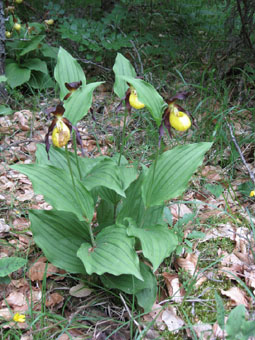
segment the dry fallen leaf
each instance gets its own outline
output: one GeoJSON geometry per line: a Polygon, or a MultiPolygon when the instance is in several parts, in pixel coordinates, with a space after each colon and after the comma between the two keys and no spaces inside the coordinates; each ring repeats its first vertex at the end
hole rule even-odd
{"type": "Polygon", "coordinates": [[[29,201],[33,198],[34,194],[33,190],[32,189],[30,190],[24,190],[24,193],[17,196],[16,197],[17,200],[21,202],[28,201],[29,201]]]}
{"type": "Polygon", "coordinates": [[[4,319],[5,320],[11,320],[13,316],[11,313],[10,309],[8,308],[4,308],[0,309],[0,317],[4,319]]]}
{"type": "Polygon", "coordinates": [[[181,286],[179,280],[179,278],[177,274],[172,274],[165,272],[161,275],[163,275],[165,283],[167,287],[169,296],[171,299],[173,301],[177,303],[181,303],[183,299],[183,295],[181,291],[181,286]]]}
{"type": "Polygon", "coordinates": [[[228,253],[224,251],[220,251],[218,255],[221,256],[223,256],[223,258],[220,265],[230,267],[233,265],[238,265],[242,266],[243,264],[243,262],[234,254],[233,253],[229,254],[228,253]]]}
{"type": "Polygon", "coordinates": [[[231,300],[233,305],[234,306],[242,304],[247,308],[249,309],[250,307],[249,301],[247,296],[244,291],[237,287],[233,287],[226,291],[222,290],[221,289],[221,294],[228,296],[231,300]]]}
{"type": "Polygon", "coordinates": [[[21,110],[23,111],[18,111],[14,113],[14,120],[18,121],[20,129],[24,131],[29,131],[30,129],[30,127],[28,125],[28,116],[32,117],[31,116],[31,112],[27,110],[21,110]]]}
{"type": "Polygon", "coordinates": [[[162,316],[163,312],[162,306],[156,303],[153,304],[155,305],[153,305],[150,313],[144,315],[143,318],[144,322],[149,323],[147,322],[151,322],[154,320],[157,329],[162,331],[163,329],[164,331],[166,327],[162,320],[162,316]]]}
{"type": "Polygon", "coordinates": [[[49,295],[46,300],[45,305],[48,307],[54,307],[56,305],[60,304],[64,300],[63,296],[58,293],[53,293],[49,295]]]}
{"type": "Polygon", "coordinates": [[[198,268],[197,265],[198,258],[196,254],[186,254],[188,255],[184,258],[177,258],[177,262],[176,260],[178,267],[179,267],[185,270],[193,276],[198,268]]]}
{"type": "MultiPolygon", "coordinates": [[[[220,327],[217,322],[213,325],[213,333],[217,340],[218,339],[225,339],[226,335],[227,335],[225,330],[224,332],[220,327]]],[[[227,319],[225,316],[225,324],[227,320],[227,319]]]]}
{"type": "MultiPolygon", "coordinates": [[[[33,281],[37,281],[36,280],[42,281],[44,277],[46,268],[46,263],[41,262],[37,262],[29,269],[28,273],[28,277],[33,281]]],[[[58,272],[58,269],[53,265],[49,263],[48,262],[47,268],[46,277],[52,276],[58,272]]]]}
{"type": "Polygon", "coordinates": [[[5,306],[7,303],[9,307],[10,306],[12,310],[16,312],[20,311],[24,311],[28,310],[28,306],[26,297],[23,293],[15,291],[14,291],[10,293],[2,304],[2,306],[5,306]]]}
{"type": "Polygon", "coordinates": [[[15,229],[20,230],[18,231],[23,230],[29,228],[30,223],[26,218],[22,217],[23,218],[18,218],[14,219],[13,223],[12,223],[15,229]]]}
{"type": "Polygon", "coordinates": [[[2,217],[0,220],[0,233],[4,233],[9,232],[10,228],[11,227],[7,224],[6,224],[4,219],[2,217]]]}
{"type": "Polygon", "coordinates": [[[72,296],[82,298],[80,297],[85,297],[90,295],[93,291],[93,290],[89,288],[84,286],[85,285],[81,283],[77,285],[70,288],[69,293],[72,296]]]}
{"type": "Polygon", "coordinates": [[[189,208],[188,208],[186,204],[174,204],[170,206],[170,210],[174,220],[178,220],[178,219],[183,217],[186,214],[191,214],[192,212],[193,211],[189,208]]]}
{"type": "Polygon", "coordinates": [[[247,286],[251,287],[255,289],[255,265],[251,266],[245,266],[244,269],[245,282],[247,286]]]}
{"type": "Polygon", "coordinates": [[[58,336],[58,340],[69,340],[70,339],[68,335],[66,334],[62,334],[59,338],[58,336]]]}
{"type": "Polygon", "coordinates": [[[228,238],[234,241],[235,238],[236,228],[233,226],[228,222],[225,224],[219,224],[218,223],[217,228],[210,229],[210,230],[206,232],[206,236],[199,242],[205,242],[208,240],[218,238],[228,238]]]}
{"type": "Polygon", "coordinates": [[[165,310],[162,314],[162,319],[167,326],[167,327],[170,332],[177,333],[180,328],[184,325],[184,321],[178,316],[177,317],[176,311],[173,307],[169,306],[167,310],[165,310]]]}
{"type": "Polygon", "coordinates": [[[193,325],[192,327],[199,338],[201,340],[212,340],[217,339],[213,336],[212,327],[210,324],[205,324],[200,321],[199,322],[193,325]]]}
{"type": "Polygon", "coordinates": [[[211,182],[221,181],[223,178],[223,172],[221,167],[219,166],[215,166],[207,165],[209,166],[205,166],[202,171],[202,176],[206,177],[211,182]]]}
{"type": "Polygon", "coordinates": [[[22,335],[20,339],[21,340],[33,340],[33,336],[31,335],[22,335]]]}

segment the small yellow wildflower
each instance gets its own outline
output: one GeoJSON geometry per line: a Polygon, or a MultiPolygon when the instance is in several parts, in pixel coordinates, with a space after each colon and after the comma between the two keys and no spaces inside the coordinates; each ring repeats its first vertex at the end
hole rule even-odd
{"type": "Polygon", "coordinates": [[[255,190],[252,190],[249,195],[251,197],[255,196],[255,190]]]}
{"type": "Polygon", "coordinates": [[[25,318],[26,318],[24,314],[16,313],[15,313],[13,317],[13,319],[14,321],[19,323],[23,323],[25,322],[25,318]]]}

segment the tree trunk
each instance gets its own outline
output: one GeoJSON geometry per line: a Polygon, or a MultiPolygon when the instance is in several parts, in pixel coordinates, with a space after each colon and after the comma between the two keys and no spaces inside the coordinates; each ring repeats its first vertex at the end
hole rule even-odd
{"type": "MultiPolygon", "coordinates": [[[[3,75],[5,72],[5,55],[6,57],[5,50],[5,20],[4,13],[3,2],[4,1],[0,0],[0,75],[3,75]]],[[[0,103],[3,103],[7,98],[7,93],[5,89],[4,83],[0,83],[0,103]]]]}

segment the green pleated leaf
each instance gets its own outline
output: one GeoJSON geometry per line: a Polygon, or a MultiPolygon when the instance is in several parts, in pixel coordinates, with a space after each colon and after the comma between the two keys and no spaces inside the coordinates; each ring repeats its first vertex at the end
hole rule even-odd
{"type": "Polygon", "coordinates": [[[246,318],[246,313],[247,313],[244,305],[238,305],[231,311],[227,320],[225,328],[227,335],[226,339],[229,340],[247,340],[251,338],[249,337],[255,336],[255,321],[247,321],[246,318]]]}
{"type": "Polygon", "coordinates": [[[44,195],[45,200],[58,210],[63,210],[75,213],[79,219],[84,220],[84,217],[82,211],[84,211],[88,220],[91,221],[93,217],[94,209],[94,203],[91,195],[82,183],[82,182],[77,179],[75,181],[79,202],[77,200],[70,176],[68,172],[48,165],[30,164],[22,164],[20,165],[13,165],[11,168],[27,175],[32,182],[35,193],[44,195]]]}
{"type": "Polygon", "coordinates": [[[33,38],[29,41],[23,41],[24,47],[25,48],[22,48],[19,54],[21,56],[22,56],[32,51],[39,49],[40,44],[41,42],[45,37],[45,35],[37,35],[37,36],[33,38]]]}
{"type": "Polygon", "coordinates": [[[40,49],[40,51],[43,55],[45,57],[56,59],[57,59],[58,52],[58,48],[54,47],[44,43],[40,44],[42,45],[40,49]]]}
{"type": "Polygon", "coordinates": [[[90,190],[97,187],[101,186],[113,190],[120,195],[124,197],[125,197],[125,192],[124,192],[122,187],[122,183],[120,179],[120,171],[118,166],[110,159],[105,159],[99,163],[89,172],[85,178],[83,178],[83,182],[87,189],[90,190]]]}
{"type": "Polygon", "coordinates": [[[100,186],[102,187],[96,187],[93,191],[97,196],[101,197],[101,198],[109,203],[116,205],[118,204],[123,197],[116,193],[116,191],[109,189],[106,187],[100,186]]]}
{"type": "Polygon", "coordinates": [[[38,58],[30,58],[32,59],[28,59],[23,63],[22,67],[23,66],[31,70],[39,71],[46,74],[48,73],[47,65],[45,61],[43,61],[38,58]]]}
{"type": "MultiPolygon", "coordinates": [[[[49,160],[44,144],[37,144],[36,159],[37,164],[46,165],[46,164],[55,166],[56,167],[65,170],[69,173],[69,169],[66,156],[66,152],[64,149],[51,146],[49,153],[49,160]]],[[[78,158],[81,171],[82,177],[85,177],[92,169],[96,164],[107,158],[106,156],[100,156],[95,158],[79,157],[78,158]]],[[[77,167],[76,158],[74,153],[68,151],[69,158],[71,163],[72,170],[75,177],[79,178],[79,172],[77,167]]]]}
{"type": "Polygon", "coordinates": [[[129,187],[131,183],[135,181],[138,176],[138,172],[137,169],[130,165],[123,165],[119,166],[120,173],[120,177],[122,184],[123,189],[124,191],[129,187]]]}
{"type": "Polygon", "coordinates": [[[140,240],[144,256],[152,263],[154,273],[165,258],[170,256],[170,255],[175,249],[178,244],[178,238],[173,232],[168,229],[167,225],[160,225],[148,226],[145,228],[138,228],[131,222],[127,230],[127,235],[135,237],[140,240]]]}
{"type": "Polygon", "coordinates": [[[123,201],[122,207],[121,208],[117,215],[117,223],[124,224],[125,219],[129,217],[133,219],[138,227],[143,227],[150,226],[156,224],[163,224],[163,213],[164,205],[157,206],[153,206],[146,209],[142,197],[142,193],[141,189],[144,178],[144,173],[141,173],[138,179],[131,183],[130,187],[125,191],[126,197],[123,201]]]}
{"type": "Polygon", "coordinates": [[[140,101],[145,104],[146,108],[148,109],[155,121],[158,126],[161,124],[163,112],[165,107],[167,106],[163,99],[160,95],[151,84],[148,83],[143,80],[125,76],[120,76],[119,78],[124,80],[128,83],[130,84],[136,89],[139,101],[140,101]]]}
{"type": "Polygon", "coordinates": [[[68,100],[64,102],[65,112],[64,117],[65,117],[70,120],[73,125],[76,125],[78,121],[82,119],[88,112],[92,104],[93,94],[94,89],[104,82],[95,82],[87,85],[83,84],[82,85],[82,86],[72,93],[68,100]]]}
{"type": "Polygon", "coordinates": [[[58,54],[57,60],[57,64],[54,70],[54,76],[60,88],[60,96],[61,100],[63,99],[65,95],[69,92],[67,88],[65,86],[65,82],[69,83],[71,82],[75,82],[82,81],[82,86],[84,86],[85,88],[86,82],[86,78],[84,73],[81,67],[78,63],[77,60],[72,57],[66,50],[61,47],[60,48],[58,54]]]}
{"type": "Polygon", "coordinates": [[[10,85],[12,89],[25,83],[29,80],[31,74],[31,70],[30,69],[19,66],[17,63],[11,63],[6,66],[6,71],[7,81],[9,85],[10,85]]]}
{"type": "Polygon", "coordinates": [[[77,253],[78,257],[83,261],[86,270],[89,275],[93,273],[100,275],[107,273],[115,275],[127,274],[131,274],[141,280],[143,280],[139,267],[139,259],[134,249],[134,239],[127,236],[125,227],[114,225],[105,228],[99,232],[96,238],[96,247],[92,249],[91,244],[86,242],[82,244],[77,253]]]}
{"type": "Polygon", "coordinates": [[[9,107],[4,105],[0,105],[0,115],[11,115],[14,111],[9,107]]]}
{"type": "Polygon", "coordinates": [[[5,75],[0,75],[0,83],[3,82],[7,81],[7,79],[5,75]]]}
{"type": "Polygon", "coordinates": [[[138,304],[143,308],[145,313],[150,312],[153,305],[156,299],[157,287],[157,281],[154,275],[149,267],[142,262],[140,264],[140,271],[144,281],[139,280],[132,275],[124,275],[116,276],[108,274],[103,275],[100,279],[106,288],[113,289],[118,289],[123,291],[128,294],[136,294],[138,304]]]}
{"type": "Polygon", "coordinates": [[[97,208],[97,221],[99,225],[99,226],[97,229],[97,231],[109,226],[113,225],[115,222],[115,205],[112,203],[106,200],[102,199],[99,204],[97,208]]]}
{"type": "Polygon", "coordinates": [[[193,174],[202,163],[204,155],[211,147],[212,143],[203,142],[199,143],[178,146],[171,150],[164,152],[158,159],[154,173],[154,164],[152,164],[145,178],[142,188],[142,196],[146,207],[162,204],[165,201],[177,197],[182,194],[187,187],[188,182],[193,174]]]}
{"type": "Polygon", "coordinates": [[[26,264],[27,261],[25,259],[16,257],[6,257],[0,259],[0,277],[4,277],[8,275],[17,270],[26,264]]]}
{"type": "Polygon", "coordinates": [[[40,72],[41,71],[33,71],[29,80],[29,85],[35,89],[39,89],[41,90],[49,88],[55,88],[55,83],[49,74],[40,72]]]}
{"type": "Polygon", "coordinates": [[[85,222],[80,222],[74,213],[54,210],[45,211],[47,210],[33,210],[29,212],[29,218],[31,222],[31,228],[35,242],[43,251],[48,260],[56,266],[72,273],[86,273],[82,262],[77,256],[77,252],[82,243],[90,241],[88,226],[85,222]]]}
{"type": "Polygon", "coordinates": [[[113,68],[115,75],[114,91],[119,98],[123,98],[128,88],[128,86],[125,80],[119,77],[122,76],[127,76],[135,78],[136,77],[136,73],[134,68],[128,59],[125,58],[122,54],[118,53],[113,68]]]}

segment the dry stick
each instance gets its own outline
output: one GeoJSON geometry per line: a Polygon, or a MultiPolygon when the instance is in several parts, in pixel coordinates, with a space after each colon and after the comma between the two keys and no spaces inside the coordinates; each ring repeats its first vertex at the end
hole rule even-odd
{"type": "Polygon", "coordinates": [[[24,140],[20,140],[16,142],[10,143],[12,144],[8,144],[5,146],[0,146],[0,151],[4,151],[9,149],[10,148],[14,146],[17,146],[21,144],[34,142],[37,143],[44,143],[44,140],[28,139],[24,140]]]}
{"type": "MultiPolygon", "coordinates": [[[[142,62],[141,57],[137,48],[133,40],[129,40],[130,44],[131,43],[136,54],[140,65],[140,75],[142,76],[144,73],[143,63],[142,62]]],[[[126,38],[127,36],[122,30],[119,26],[117,26],[118,29],[126,38]]],[[[132,55],[135,65],[135,59],[132,55]]],[[[136,66],[136,70],[138,70],[137,64],[136,66]]],[[[114,28],[114,26],[112,25],[110,26],[114,28]]]]}
{"type": "Polygon", "coordinates": [[[142,332],[141,327],[138,322],[134,319],[125,301],[121,293],[119,293],[119,295],[125,307],[130,318],[134,323],[137,327],[140,334],[142,332]]]}
{"type": "Polygon", "coordinates": [[[248,165],[238,144],[236,139],[234,135],[234,133],[232,127],[228,122],[226,119],[226,121],[227,125],[230,131],[231,136],[233,143],[234,143],[237,150],[243,163],[246,168],[248,172],[250,177],[254,184],[255,186],[255,178],[253,172],[250,170],[248,165]]]}

